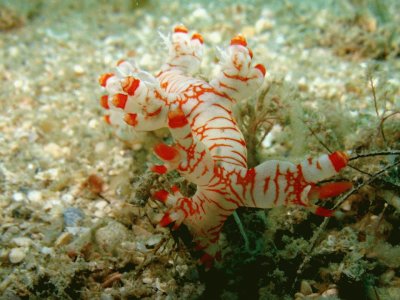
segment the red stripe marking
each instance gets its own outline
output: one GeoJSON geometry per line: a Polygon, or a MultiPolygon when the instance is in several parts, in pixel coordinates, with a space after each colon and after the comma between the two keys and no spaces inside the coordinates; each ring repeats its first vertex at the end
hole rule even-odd
{"type": "Polygon", "coordinates": [[[213,103],[212,106],[215,106],[220,108],[224,110],[230,115],[232,114],[232,111],[228,109],[224,106],[218,103],[213,103]]]}
{"type": "Polygon", "coordinates": [[[202,115],[202,112],[198,112],[192,119],[190,126],[192,129],[195,123],[197,118],[201,115],[202,115]]]}
{"type": "Polygon", "coordinates": [[[228,159],[230,159],[236,162],[237,162],[237,164],[243,167],[247,167],[247,166],[244,162],[240,160],[230,156],[214,155],[211,157],[223,160],[228,159]]]}
{"type": "Polygon", "coordinates": [[[244,205],[243,199],[240,196],[236,191],[236,189],[235,191],[230,183],[229,186],[229,187],[231,191],[238,201],[235,200],[231,198],[225,197],[227,198],[223,198],[227,201],[233,203],[238,207],[244,205]]]}
{"type": "Polygon", "coordinates": [[[256,174],[256,172],[254,168],[247,170],[246,178],[247,184],[247,186],[250,182],[250,193],[251,197],[254,207],[257,207],[254,197],[254,185],[256,174]]]}
{"type": "MultiPolygon", "coordinates": [[[[204,102],[199,100],[196,104],[196,105],[193,106],[191,110],[188,114],[188,118],[193,112],[195,112],[202,103],[204,103],[204,102]]],[[[201,111],[200,112],[201,114],[201,111]]]]}
{"type": "Polygon", "coordinates": [[[233,146],[229,144],[215,143],[209,148],[209,152],[210,151],[215,148],[218,147],[228,147],[232,148],[233,146]]]}
{"type": "Polygon", "coordinates": [[[160,108],[153,112],[147,113],[148,116],[151,117],[158,115],[162,110],[162,107],[160,107],[160,108]]]}
{"type": "Polygon", "coordinates": [[[209,170],[210,169],[206,166],[205,166],[201,174],[201,176],[204,176],[209,170]]]}
{"type": "Polygon", "coordinates": [[[224,76],[229,79],[240,80],[238,81],[247,82],[249,80],[254,78],[255,77],[249,78],[251,77],[247,77],[236,75],[228,75],[227,73],[223,72],[224,76]]]}
{"type": "Polygon", "coordinates": [[[232,209],[227,209],[222,206],[218,201],[210,199],[211,198],[207,198],[208,202],[218,207],[219,209],[230,212],[234,211],[239,206],[238,203],[232,200],[233,201],[230,201],[226,199],[223,199],[228,202],[234,203],[236,207],[232,209]]]}
{"type": "Polygon", "coordinates": [[[219,223],[218,224],[218,225],[212,227],[207,230],[209,232],[213,232],[213,230],[215,234],[215,231],[219,232],[221,228],[222,224],[221,226],[221,222],[219,223]]]}
{"type": "Polygon", "coordinates": [[[231,152],[234,153],[238,155],[242,158],[244,162],[247,162],[247,157],[241,153],[235,150],[231,152]]]}
{"type": "MultiPolygon", "coordinates": [[[[235,88],[223,83],[223,82],[220,81],[219,83],[220,87],[221,87],[232,90],[237,92],[239,90],[235,88]]],[[[228,78],[230,77],[225,76],[228,78]]],[[[224,75],[226,75],[225,72],[224,75]]]]}
{"type": "Polygon", "coordinates": [[[225,130],[233,130],[239,133],[239,131],[236,127],[230,126],[223,126],[219,127],[217,126],[213,126],[208,128],[207,127],[207,131],[209,129],[220,130],[224,131],[225,130]]]}
{"type": "Polygon", "coordinates": [[[281,174],[279,168],[279,163],[277,163],[276,169],[275,176],[273,180],[275,185],[275,196],[273,204],[276,206],[279,196],[279,188],[278,179],[281,174]]]}
{"type": "Polygon", "coordinates": [[[244,140],[240,139],[233,138],[227,137],[220,137],[216,138],[213,138],[207,139],[211,141],[212,140],[228,140],[236,142],[242,145],[242,146],[246,146],[246,144],[244,140]]]}
{"type": "Polygon", "coordinates": [[[236,125],[236,123],[232,118],[221,116],[216,116],[212,118],[207,121],[209,122],[219,119],[223,119],[228,121],[235,125],[236,125]]]}
{"type": "Polygon", "coordinates": [[[200,154],[200,156],[191,169],[192,172],[195,172],[195,170],[202,161],[206,153],[206,151],[202,151],[200,154]]]}
{"type": "Polygon", "coordinates": [[[269,186],[270,178],[271,180],[270,176],[267,176],[264,181],[264,184],[263,191],[265,195],[267,191],[269,186]]]}

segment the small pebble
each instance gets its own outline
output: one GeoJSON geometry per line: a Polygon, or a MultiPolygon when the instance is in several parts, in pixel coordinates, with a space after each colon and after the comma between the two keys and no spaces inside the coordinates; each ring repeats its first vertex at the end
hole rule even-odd
{"type": "Polygon", "coordinates": [[[71,204],[74,199],[74,196],[70,194],[65,194],[61,196],[61,200],[67,204],[71,204]]]}
{"type": "Polygon", "coordinates": [[[43,149],[46,153],[51,155],[54,158],[60,158],[62,153],[62,150],[60,146],[52,142],[44,146],[43,149]]]}
{"type": "Polygon", "coordinates": [[[100,299],[101,300],[113,300],[114,298],[113,296],[104,292],[104,293],[101,294],[100,299]]]}
{"type": "Polygon", "coordinates": [[[150,248],[155,246],[156,245],[162,240],[162,235],[158,234],[154,235],[151,236],[151,237],[147,239],[146,244],[146,246],[150,247],[150,248]]]}
{"type": "Polygon", "coordinates": [[[74,65],[73,68],[74,73],[77,75],[83,75],[85,72],[84,68],[80,65],[74,65]]]}
{"type": "Polygon", "coordinates": [[[70,233],[74,236],[75,236],[87,233],[89,230],[90,232],[90,228],[86,227],[74,226],[76,227],[65,227],[65,231],[70,233]]]}
{"type": "Polygon", "coordinates": [[[252,26],[246,26],[242,28],[242,34],[247,38],[252,38],[255,34],[256,32],[254,27],[252,26]]]}
{"type": "Polygon", "coordinates": [[[69,232],[64,232],[58,237],[54,244],[55,247],[59,247],[67,244],[71,242],[73,235],[69,232]]]}
{"type": "Polygon", "coordinates": [[[108,204],[107,201],[103,200],[98,201],[95,205],[95,208],[99,210],[103,210],[108,204]]]}
{"type": "Polygon", "coordinates": [[[85,216],[83,211],[79,208],[73,207],[69,207],[64,210],[63,215],[64,219],[64,223],[66,227],[75,227],[79,225],[85,216]]]}
{"type": "Polygon", "coordinates": [[[219,31],[215,31],[208,34],[208,39],[211,43],[215,44],[219,44],[222,40],[222,37],[220,32],[219,31]]]}
{"type": "Polygon", "coordinates": [[[191,16],[196,19],[201,20],[209,20],[210,18],[210,17],[206,9],[202,8],[198,8],[192,12],[191,16]]]}
{"type": "Polygon", "coordinates": [[[116,248],[120,247],[121,243],[129,240],[129,232],[127,228],[120,223],[112,221],[105,226],[97,230],[95,234],[95,241],[104,251],[108,252],[112,252],[116,248]]]}
{"type": "Polygon", "coordinates": [[[264,31],[264,30],[268,30],[272,28],[274,24],[268,21],[263,18],[260,18],[255,24],[255,32],[258,34],[264,31]]]}
{"type": "Polygon", "coordinates": [[[153,282],[153,279],[149,277],[146,277],[142,279],[142,282],[146,284],[149,284],[153,282]]]}
{"type": "Polygon", "coordinates": [[[43,198],[42,193],[40,191],[32,190],[33,191],[29,191],[27,195],[28,199],[32,202],[40,202],[43,198]]]}
{"type": "Polygon", "coordinates": [[[32,244],[32,240],[30,238],[24,237],[16,237],[11,240],[11,242],[20,247],[28,247],[32,244]]]}
{"type": "Polygon", "coordinates": [[[307,281],[303,280],[302,280],[301,284],[300,291],[302,294],[307,296],[308,295],[312,294],[312,289],[310,285],[307,281]]]}
{"type": "Polygon", "coordinates": [[[338,296],[338,289],[336,288],[331,288],[327,290],[322,293],[322,297],[333,297],[338,296]]]}
{"type": "Polygon", "coordinates": [[[54,254],[53,248],[49,247],[42,247],[40,251],[41,253],[46,255],[50,255],[54,254]]]}
{"type": "Polygon", "coordinates": [[[19,192],[15,192],[12,197],[14,201],[19,202],[24,200],[24,198],[25,198],[23,193],[19,192]]]}
{"type": "Polygon", "coordinates": [[[12,248],[10,252],[8,257],[10,262],[14,264],[21,263],[19,262],[23,261],[26,256],[26,253],[25,248],[12,248]]]}

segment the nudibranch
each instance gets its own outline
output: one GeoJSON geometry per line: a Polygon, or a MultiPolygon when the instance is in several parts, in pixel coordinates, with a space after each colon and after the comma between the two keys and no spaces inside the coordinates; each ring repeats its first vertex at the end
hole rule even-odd
{"type": "Polygon", "coordinates": [[[253,55],[243,35],[238,35],[232,39],[229,46],[220,53],[219,73],[209,82],[193,77],[200,67],[203,49],[203,37],[197,33],[189,35],[188,29],[181,25],[175,27],[171,38],[166,39],[169,48],[168,59],[156,76],[139,69],[133,61],[118,61],[115,72],[102,75],[98,80],[105,92],[100,101],[103,108],[107,110],[106,122],[120,129],[125,129],[137,132],[155,130],[164,127],[168,127],[174,141],[172,145],[161,143],[155,146],[154,151],[163,164],[151,166],[152,171],[162,174],[176,170],[187,180],[198,187],[193,197],[185,197],[175,185],[168,190],[159,190],[153,193],[153,197],[165,203],[168,209],[160,223],[162,227],[173,223],[176,228],[182,223],[188,227],[200,249],[205,252],[200,261],[209,266],[213,259],[219,256],[218,242],[222,226],[227,218],[239,207],[269,208],[282,205],[300,205],[319,215],[327,217],[332,215],[332,211],[312,204],[314,199],[336,196],[350,188],[350,183],[346,182],[325,184],[318,187],[317,183],[338,173],[348,162],[347,153],[338,151],[315,158],[309,158],[298,164],[275,160],[267,161],[253,168],[248,169],[246,143],[232,112],[234,104],[252,95],[261,87],[267,69],[261,64],[253,65],[253,55]]]}

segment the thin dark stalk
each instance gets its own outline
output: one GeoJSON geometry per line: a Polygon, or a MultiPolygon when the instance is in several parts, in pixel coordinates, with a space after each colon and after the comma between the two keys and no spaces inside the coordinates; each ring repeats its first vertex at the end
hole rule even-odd
{"type": "Polygon", "coordinates": [[[365,153],[357,153],[355,154],[349,159],[350,161],[355,160],[361,158],[376,156],[389,155],[400,155],[400,150],[384,150],[386,151],[381,151],[365,153]]]}

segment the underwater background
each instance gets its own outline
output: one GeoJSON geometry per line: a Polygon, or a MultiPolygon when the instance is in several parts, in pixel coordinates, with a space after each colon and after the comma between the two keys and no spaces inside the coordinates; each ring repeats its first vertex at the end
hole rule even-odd
{"type": "Polygon", "coordinates": [[[180,1],[170,0],[112,1],[0,0],[0,299],[360,299],[400,299],[400,13],[400,2],[395,0],[277,1],[180,1]],[[206,47],[199,77],[207,80],[212,77],[218,59],[216,48],[226,47],[233,36],[242,32],[254,52],[254,60],[267,66],[267,75],[261,90],[237,105],[235,115],[247,142],[249,166],[253,166],[271,158],[298,162],[307,157],[336,150],[350,150],[353,158],[350,166],[336,178],[352,181],[355,188],[347,195],[325,201],[319,205],[337,210],[337,214],[329,219],[314,215],[299,207],[280,207],[267,210],[240,208],[236,218],[230,216],[223,229],[221,243],[223,259],[208,271],[198,264],[198,256],[191,244],[192,237],[183,227],[175,231],[157,225],[166,208],[151,197],[152,190],[177,184],[189,195],[195,187],[173,172],[167,175],[154,174],[148,170],[148,164],[156,161],[152,149],[156,142],[170,140],[168,130],[152,132],[127,141],[119,138],[104,121],[99,99],[101,92],[98,82],[99,75],[112,68],[119,59],[133,58],[142,69],[156,74],[168,53],[159,33],[168,35],[176,24],[183,24],[192,31],[202,33],[206,47]]]}

